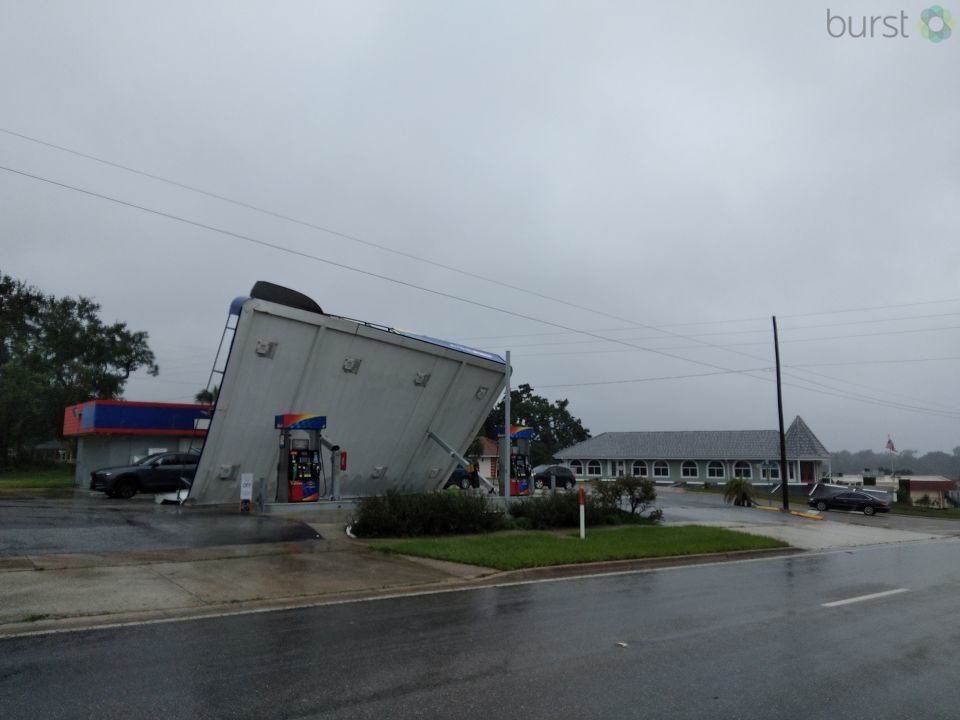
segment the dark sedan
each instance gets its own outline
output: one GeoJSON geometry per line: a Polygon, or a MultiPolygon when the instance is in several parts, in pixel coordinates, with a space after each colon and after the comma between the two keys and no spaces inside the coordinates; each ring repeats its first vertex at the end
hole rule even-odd
{"type": "Polygon", "coordinates": [[[556,479],[556,488],[563,488],[568,490],[573,489],[576,483],[576,477],[574,472],[570,468],[559,465],[540,465],[533,468],[532,475],[535,489],[551,488],[551,473],[556,479]]]}
{"type": "Polygon", "coordinates": [[[835,510],[857,511],[869,516],[877,512],[888,512],[890,508],[890,501],[882,500],[863,492],[844,492],[832,496],[812,498],[807,503],[812,507],[820,511],[835,510]]]}
{"type": "Polygon", "coordinates": [[[109,497],[131,498],[138,492],[167,492],[176,491],[190,486],[195,475],[199,458],[198,453],[158,453],[149,455],[130,465],[99,469],[91,473],[90,489],[103,492],[109,497]]]}
{"type": "Polygon", "coordinates": [[[479,477],[474,473],[470,472],[461,466],[457,466],[453,471],[443,487],[445,489],[452,487],[457,487],[466,490],[472,487],[477,489],[480,484],[479,477]]]}

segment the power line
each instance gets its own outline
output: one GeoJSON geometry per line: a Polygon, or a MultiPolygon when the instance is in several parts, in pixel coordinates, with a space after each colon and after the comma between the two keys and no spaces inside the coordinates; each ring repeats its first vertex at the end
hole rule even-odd
{"type": "MultiPolygon", "coordinates": [[[[597,332],[629,331],[651,327],[657,329],[704,325],[730,324],[761,321],[769,322],[768,316],[726,320],[696,321],[677,323],[658,323],[647,325],[634,325],[627,327],[593,329],[597,332]]],[[[788,327],[784,329],[791,331],[829,327],[879,323],[918,319],[957,316],[959,312],[944,313],[861,320],[788,327]]],[[[890,309],[922,305],[960,302],[960,298],[903,303],[903,304],[869,308],[827,311],[794,315],[777,316],[784,318],[795,318],[829,314],[851,313],[879,309],[890,309]]],[[[460,340],[491,340],[558,335],[569,334],[561,332],[542,332],[540,333],[522,333],[495,335],[461,337],[460,340]]],[[[694,333],[681,336],[690,338],[717,335],[763,333],[769,332],[769,327],[758,330],[735,330],[712,333],[694,333]]]]}
{"type": "MultiPolygon", "coordinates": [[[[515,357],[521,358],[542,357],[546,356],[553,357],[564,355],[586,355],[631,352],[631,350],[618,350],[610,349],[608,350],[582,351],[571,351],[567,352],[516,354],[515,357]]],[[[784,368],[792,368],[830,380],[851,385],[858,385],[858,383],[803,369],[799,366],[789,365],[784,368]]],[[[932,401],[914,398],[910,396],[901,395],[918,402],[932,403],[932,401]]],[[[666,349],[694,349],[695,346],[677,346],[666,349]]],[[[804,379],[792,373],[790,375],[803,383],[804,379]]],[[[880,390],[869,386],[859,385],[867,389],[880,390]]],[[[874,398],[879,402],[886,402],[879,398],[874,398]]],[[[763,343],[748,343],[749,346],[763,343]]],[[[883,390],[880,392],[889,392],[889,390],[883,390]]],[[[942,405],[939,403],[933,402],[933,404],[942,405]]],[[[781,341],[782,344],[789,341],[781,341]]],[[[758,357],[756,359],[763,359],[758,357]]]]}
{"type": "MultiPolygon", "coordinates": [[[[781,345],[788,343],[798,343],[853,339],[891,335],[910,334],[960,329],[960,325],[955,326],[942,326],[931,328],[907,329],[903,330],[856,334],[837,336],[828,336],[809,338],[798,338],[790,340],[781,340],[781,345]]],[[[608,350],[569,351],[538,353],[517,353],[515,357],[533,357],[571,355],[600,354],[630,352],[630,350],[608,350]]],[[[719,349],[727,349],[735,347],[765,346],[767,342],[743,342],[718,345],[705,345],[703,346],[719,349]]],[[[684,346],[670,346],[659,349],[664,350],[691,350],[698,349],[698,345],[686,345],[684,346]]],[[[760,358],[745,354],[746,357],[760,358]]],[[[534,344],[527,347],[534,347],[534,344]]]]}
{"type": "Polygon", "coordinates": [[[399,256],[425,263],[434,267],[475,279],[481,280],[512,290],[626,323],[637,322],[566,300],[462,269],[365,239],[325,226],[300,219],[175,180],[141,170],[8,129],[0,127],[0,132],[34,143],[173,186],[249,210],[302,226],[399,256]]]}
{"type": "Polygon", "coordinates": [[[0,165],[0,170],[80,193],[195,227],[289,254],[323,263],[331,266],[452,300],[549,326],[626,346],[630,348],[726,372],[738,372],[747,373],[751,371],[740,371],[650,348],[634,345],[625,341],[601,336],[594,333],[507,309],[430,288],[301,251],[214,226],[89,190],[5,166],[0,165]]]}
{"type": "MultiPolygon", "coordinates": [[[[401,256],[427,263],[433,266],[473,278],[481,279],[494,284],[572,307],[629,324],[636,324],[642,327],[680,338],[685,336],[648,325],[640,324],[634,321],[558,298],[466,271],[376,243],[323,226],[308,222],[208,191],[160,176],[107,160],[1,127],[0,132],[61,151],[161,182],[166,183],[225,202],[343,238],[401,256]]],[[[734,354],[750,356],[739,351],[726,350],[734,354]]],[[[686,360],[695,363],[717,368],[719,366],[686,360]]],[[[140,206],[124,203],[147,211],[156,212],[140,206]]],[[[105,196],[89,193],[99,197],[116,200],[105,196]]],[[[197,223],[199,227],[214,228],[197,223]]],[[[525,317],[520,314],[512,313],[518,317],[525,317]]],[[[587,331],[582,331],[583,334],[592,335],[587,331]]],[[[262,242],[243,237],[254,242],[262,242]]],[[[43,179],[36,176],[29,176],[38,179],[43,179]]],[[[72,187],[63,184],[59,184],[64,187],[72,187]]],[[[710,343],[696,341],[706,345],[710,343]]],[[[554,324],[557,328],[563,326],[554,324]]],[[[164,215],[171,218],[176,216],[164,215]]]]}
{"type": "MultiPolygon", "coordinates": [[[[255,244],[375,278],[457,301],[594,338],[601,341],[623,345],[633,350],[639,350],[715,369],[724,374],[735,373],[747,375],[755,370],[735,370],[677,355],[657,349],[634,345],[626,340],[604,337],[590,331],[574,328],[503,308],[457,296],[290,248],[144,206],[1,165],[1,170],[91,196],[255,244]]],[[[325,227],[306,222],[151,174],[0,128],[1,131],[131,172],[165,182],[224,201],[264,213],[386,251],[430,264],[450,271],[475,277],[509,288],[627,323],[634,322],[614,315],[481,276],[339,232],[325,227]]],[[[719,345],[697,340],[692,336],[686,336],[646,324],[636,325],[682,339],[691,340],[700,345],[728,351],[755,359],[762,359],[748,354],[728,349],[737,345],[752,345],[757,343],[719,345]]],[[[791,317],[800,317],[851,311],[832,311],[824,313],[808,313],[791,317]]],[[[927,301],[902,305],[930,304],[927,301]]],[[[812,338],[803,340],[834,339],[840,338],[812,338]]],[[[896,306],[879,306],[871,309],[887,308],[896,306]]],[[[879,335],[897,333],[875,333],[879,335]]],[[[680,349],[693,349],[687,346],[680,349]]]]}
{"type": "MultiPolygon", "coordinates": [[[[725,346],[693,339],[699,336],[689,336],[669,331],[665,327],[680,327],[686,325],[701,325],[706,323],[681,323],[665,326],[639,324],[632,320],[492,278],[481,275],[368,240],[321,225],[303,220],[153,173],[148,172],[58,144],[5,128],[0,128],[0,132],[8,135],[140,176],[144,177],[256,212],[410,259],[455,273],[488,282],[503,287],[595,314],[678,338],[693,340],[703,346],[719,349],[753,359],[762,359],[755,356],[731,349],[732,345],[725,346]]],[[[212,230],[229,234],[239,238],[290,252],[294,251],[182,218],[87,191],[60,183],[53,183],[143,210],[212,230]]],[[[839,310],[781,316],[782,318],[811,316],[860,311],[864,309],[851,310],[839,310]]],[[[711,367],[716,366],[648,348],[637,348],[647,351],[711,367]]],[[[882,309],[954,301],[942,300],[873,307],[868,309],[882,309]]],[[[598,337],[589,331],[572,330],[568,331],[598,337]]],[[[429,292],[435,291],[399,281],[395,281],[429,292]]],[[[607,342],[615,342],[635,347],[626,342],[603,338],[607,342]]],[[[334,263],[315,256],[301,254],[323,262],[334,263]]],[[[542,322],[517,313],[508,313],[515,316],[542,322]]],[[[53,182],[43,178],[22,173],[35,179],[53,182]]],[[[709,324],[737,322],[729,321],[713,321],[709,324]]],[[[390,279],[373,273],[366,273],[382,279],[390,279]]],[[[338,265],[345,269],[361,270],[344,265],[338,265]]],[[[476,304],[491,309],[499,309],[480,303],[476,304]]],[[[453,296],[443,293],[435,293],[447,297],[453,296]]],[[[742,331],[741,334],[757,331],[742,331]]],[[[11,168],[3,168],[16,173],[11,168]]],[[[710,335],[702,333],[699,337],[710,335]]],[[[762,318],[750,318],[749,321],[762,318]]],[[[554,327],[563,327],[555,323],[554,327]]],[[[623,328],[611,328],[618,331],[623,328]]],[[[643,341],[649,338],[638,338],[643,341]]]]}
{"type": "MultiPolygon", "coordinates": [[[[784,384],[790,387],[815,393],[872,405],[954,419],[960,419],[960,410],[942,410],[892,401],[834,388],[830,386],[801,378],[793,378],[799,382],[817,386],[813,387],[788,382],[784,384]]],[[[600,381],[546,384],[538,385],[540,389],[551,388],[571,388],[593,386],[615,385],[676,380],[731,374],[737,371],[724,372],[716,372],[600,381]]],[[[771,371],[770,367],[752,368],[752,372],[771,371]]],[[[774,382],[774,378],[760,377],[759,379],[774,382]]]]}
{"type": "Polygon", "coordinates": [[[953,409],[949,410],[939,410],[935,408],[925,407],[876,398],[858,393],[835,388],[825,384],[810,380],[793,377],[800,382],[807,383],[817,387],[807,387],[790,383],[785,383],[792,387],[822,394],[835,396],[841,398],[890,408],[915,412],[954,419],[960,419],[960,410],[953,409]]]}
{"type": "MultiPolygon", "coordinates": [[[[636,323],[634,321],[542,293],[484,276],[380,244],[321,225],[305,221],[274,211],[152,173],[147,172],[57,144],[0,127],[0,132],[31,142],[131,173],[193,192],[224,202],[306,227],[370,247],[428,264],[445,270],[478,279],[513,290],[627,323],[636,323]]],[[[687,336],[667,330],[662,326],[642,324],[636,326],[679,338],[691,340],[703,346],[719,349],[753,359],[762,359],[750,354],[729,349],[732,345],[724,346],[694,339],[710,335],[737,334],[749,334],[757,331],[748,331],[720,333],[704,333],[697,336],[691,335],[687,336]]],[[[147,208],[59,183],[53,183],[72,189],[167,217],[196,225],[210,230],[227,233],[239,238],[289,252],[295,251],[234,233],[191,221],[147,208]]],[[[579,334],[583,334],[630,347],[710,367],[720,367],[657,350],[635,346],[628,342],[598,336],[588,331],[570,330],[579,334]]],[[[839,310],[783,316],[780,317],[806,317],[819,315],[861,311],[865,309],[839,310]]],[[[941,300],[875,307],[866,309],[881,309],[946,302],[953,300],[941,300]]],[[[372,273],[364,273],[372,276],[396,282],[447,297],[452,296],[372,273]]],[[[316,256],[300,253],[303,256],[359,272],[365,272],[357,268],[335,263],[316,256]]],[[[539,322],[545,322],[520,314],[507,311],[480,303],[474,304],[539,322]]],[[[668,327],[680,327],[686,325],[702,325],[708,323],[678,323],[668,327]]],[[[717,324],[744,321],[714,321],[708,324],[717,324]]],[[[21,173],[35,179],[53,182],[46,179],[21,173]]],[[[854,323],[837,323],[837,325],[858,324],[854,323]]],[[[613,332],[624,328],[611,328],[613,332]]],[[[558,327],[563,327],[557,324],[548,323],[558,327]]],[[[17,172],[6,167],[8,171],[17,172]]]]}
{"type": "Polygon", "coordinates": [[[759,367],[738,371],[733,370],[727,371],[719,371],[704,373],[678,375],[602,381],[579,382],[571,383],[538,385],[538,389],[551,388],[564,388],[594,386],[627,384],[685,379],[715,376],[727,374],[738,374],[748,372],[768,372],[773,369],[770,367],[759,367]]]}
{"type": "MultiPolygon", "coordinates": [[[[800,326],[792,328],[780,328],[781,333],[789,333],[801,330],[826,328],[865,324],[888,323],[910,320],[949,317],[956,317],[959,313],[943,313],[893,318],[887,318],[800,326]]],[[[754,330],[744,330],[697,333],[679,336],[685,339],[693,339],[703,337],[733,335],[768,334],[769,328],[754,330]]],[[[556,340],[558,341],[517,344],[511,344],[512,349],[535,347],[588,344],[595,342],[594,340],[556,340]]],[[[755,343],[745,343],[721,345],[717,344],[708,344],[705,346],[725,349],[731,347],[758,344],[766,344],[766,341],[755,343]]],[[[629,341],[642,341],[664,339],[655,337],[636,337],[620,338],[629,341]]],[[[782,342],[795,342],[819,339],[817,338],[796,338],[792,340],[785,340],[782,342]]],[[[607,331],[627,330],[637,328],[612,328],[607,331]]],[[[923,331],[925,328],[903,330],[906,332],[923,331]]],[[[861,337],[845,335],[846,336],[827,336],[828,338],[841,337],[861,337]]],[[[530,337],[530,333],[514,336],[517,337],[530,337]]],[[[560,333],[544,333],[545,336],[560,333]]]]}
{"type": "Polygon", "coordinates": [[[862,307],[858,308],[835,310],[786,315],[781,316],[785,318],[797,318],[823,315],[840,314],[858,312],[864,312],[878,310],[883,310],[925,305],[953,303],[960,302],[960,298],[951,298],[949,299],[943,299],[912,302],[886,305],[862,307]]]}
{"type": "Polygon", "coordinates": [[[840,362],[785,365],[784,368],[793,368],[797,369],[802,368],[821,367],[874,365],[889,364],[898,364],[920,362],[949,361],[960,360],[960,356],[945,356],[941,357],[917,358],[896,359],[844,361],[840,362]]]}

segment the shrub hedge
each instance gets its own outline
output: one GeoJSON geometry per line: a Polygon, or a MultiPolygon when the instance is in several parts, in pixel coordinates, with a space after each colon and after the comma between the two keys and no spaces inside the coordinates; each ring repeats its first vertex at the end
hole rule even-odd
{"type": "MultiPolygon", "coordinates": [[[[363,537],[413,537],[426,535],[473,534],[505,529],[523,529],[540,530],[579,526],[579,503],[577,493],[563,493],[523,499],[510,506],[510,518],[505,517],[501,510],[491,505],[485,496],[465,494],[456,489],[438,493],[405,494],[389,491],[383,495],[363,498],[359,504],[352,528],[353,534],[363,537]]],[[[587,525],[655,523],[662,519],[662,511],[653,510],[646,519],[639,516],[656,499],[652,482],[621,478],[616,481],[595,484],[594,493],[586,497],[585,520],[587,525]],[[623,510],[624,497],[632,510],[623,510]]]]}
{"type": "Polygon", "coordinates": [[[388,490],[387,494],[363,498],[360,502],[352,529],[354,535],[366,537],[409,537],[426,535],[465,534],[487,532],[499,529],[504,525],[502,512],[490,506],[485,497],[452,492],[408,494],[388,490]]]}

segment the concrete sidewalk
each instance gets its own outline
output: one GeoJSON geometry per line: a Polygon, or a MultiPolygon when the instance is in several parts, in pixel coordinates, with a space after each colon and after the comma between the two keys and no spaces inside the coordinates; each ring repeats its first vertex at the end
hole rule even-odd
{"type": "Polygon", "coordinates": [[[346,536],[342,526],[311,524],[322,538],[312,541],[121,553],[37,555],[0,557],[0,636],[58,629],[66,629],[296,605],[327,600],[356,598],[428,587],[438,588],[496,573],[491,569],[383,555],[346,536]]]}
{"type": "MultiPolygon", "coordinates": [[[[717,562],[739,557],[792,553],[800,550],[768,551],[545,568],[507,573],[459,564],[386,555],[370,550],[365,543],[347,538],[343,526],[310,523],[322,539],[306,541],[99,554],[86,553],[0,557],[0,637],[131,623],[296,607],[344,600],[544,578],[702,562],[717,562]]],[[[822,548],[921,540],[937,536],[809,521],[810,529],[798,523],[770,522],[767,517],[745,518],[739,522],[702,523],[781,538],[800,548],[822,548]]]]}

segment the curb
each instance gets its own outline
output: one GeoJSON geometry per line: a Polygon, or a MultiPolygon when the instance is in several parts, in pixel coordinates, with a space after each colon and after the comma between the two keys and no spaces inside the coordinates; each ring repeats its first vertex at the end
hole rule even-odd
{"type": "MultiPolygon", "coordinates": [[[[129,611],[97,616],[70,616],[46,618],[32,622],[8,623],[0,626],[0,643],[5,639],[93,630],[106,630],[127,626],[198,620],[210,618],[303,609],[330,605],[469,590],[479,588],[514,585],[528,582],[584,578],[600,575],[621,574],[673,567],[795,555],[807,552],[797,548],[766,549],[564,565],[496,572],[474,578],[451,578],[443,581],[412,585],[390,586],[343,592],[227,603],[212,603],[206,606],[146,611],[129,611]]],[[[409,558],[399,554],[395,557],[409,558]]]]}
{"type": "Polygon", "coordinates": [[[613,573],[624,573],[669,567],[679,567],[711,563],[719,563],[761,558],[786,556],[806,553],[803,549],[790,547],[708,553],[680,556],[671,556],[561,565],[504,571],[472,581],[471,585],[496,585],[520,581],[583,577],[613,573]]]}
{"type": "MultiPolygon", "coordinates": [[[[813,520],[822,521],[825,519],[823,516],[809,512],[803,511],[798,511],[790,510],[788,514],[795,516],[813,520]]],[[[754,505],[754,509],[765,511],[782,512],[782,509],[774,506],[758,505],[754,505]]]]}

